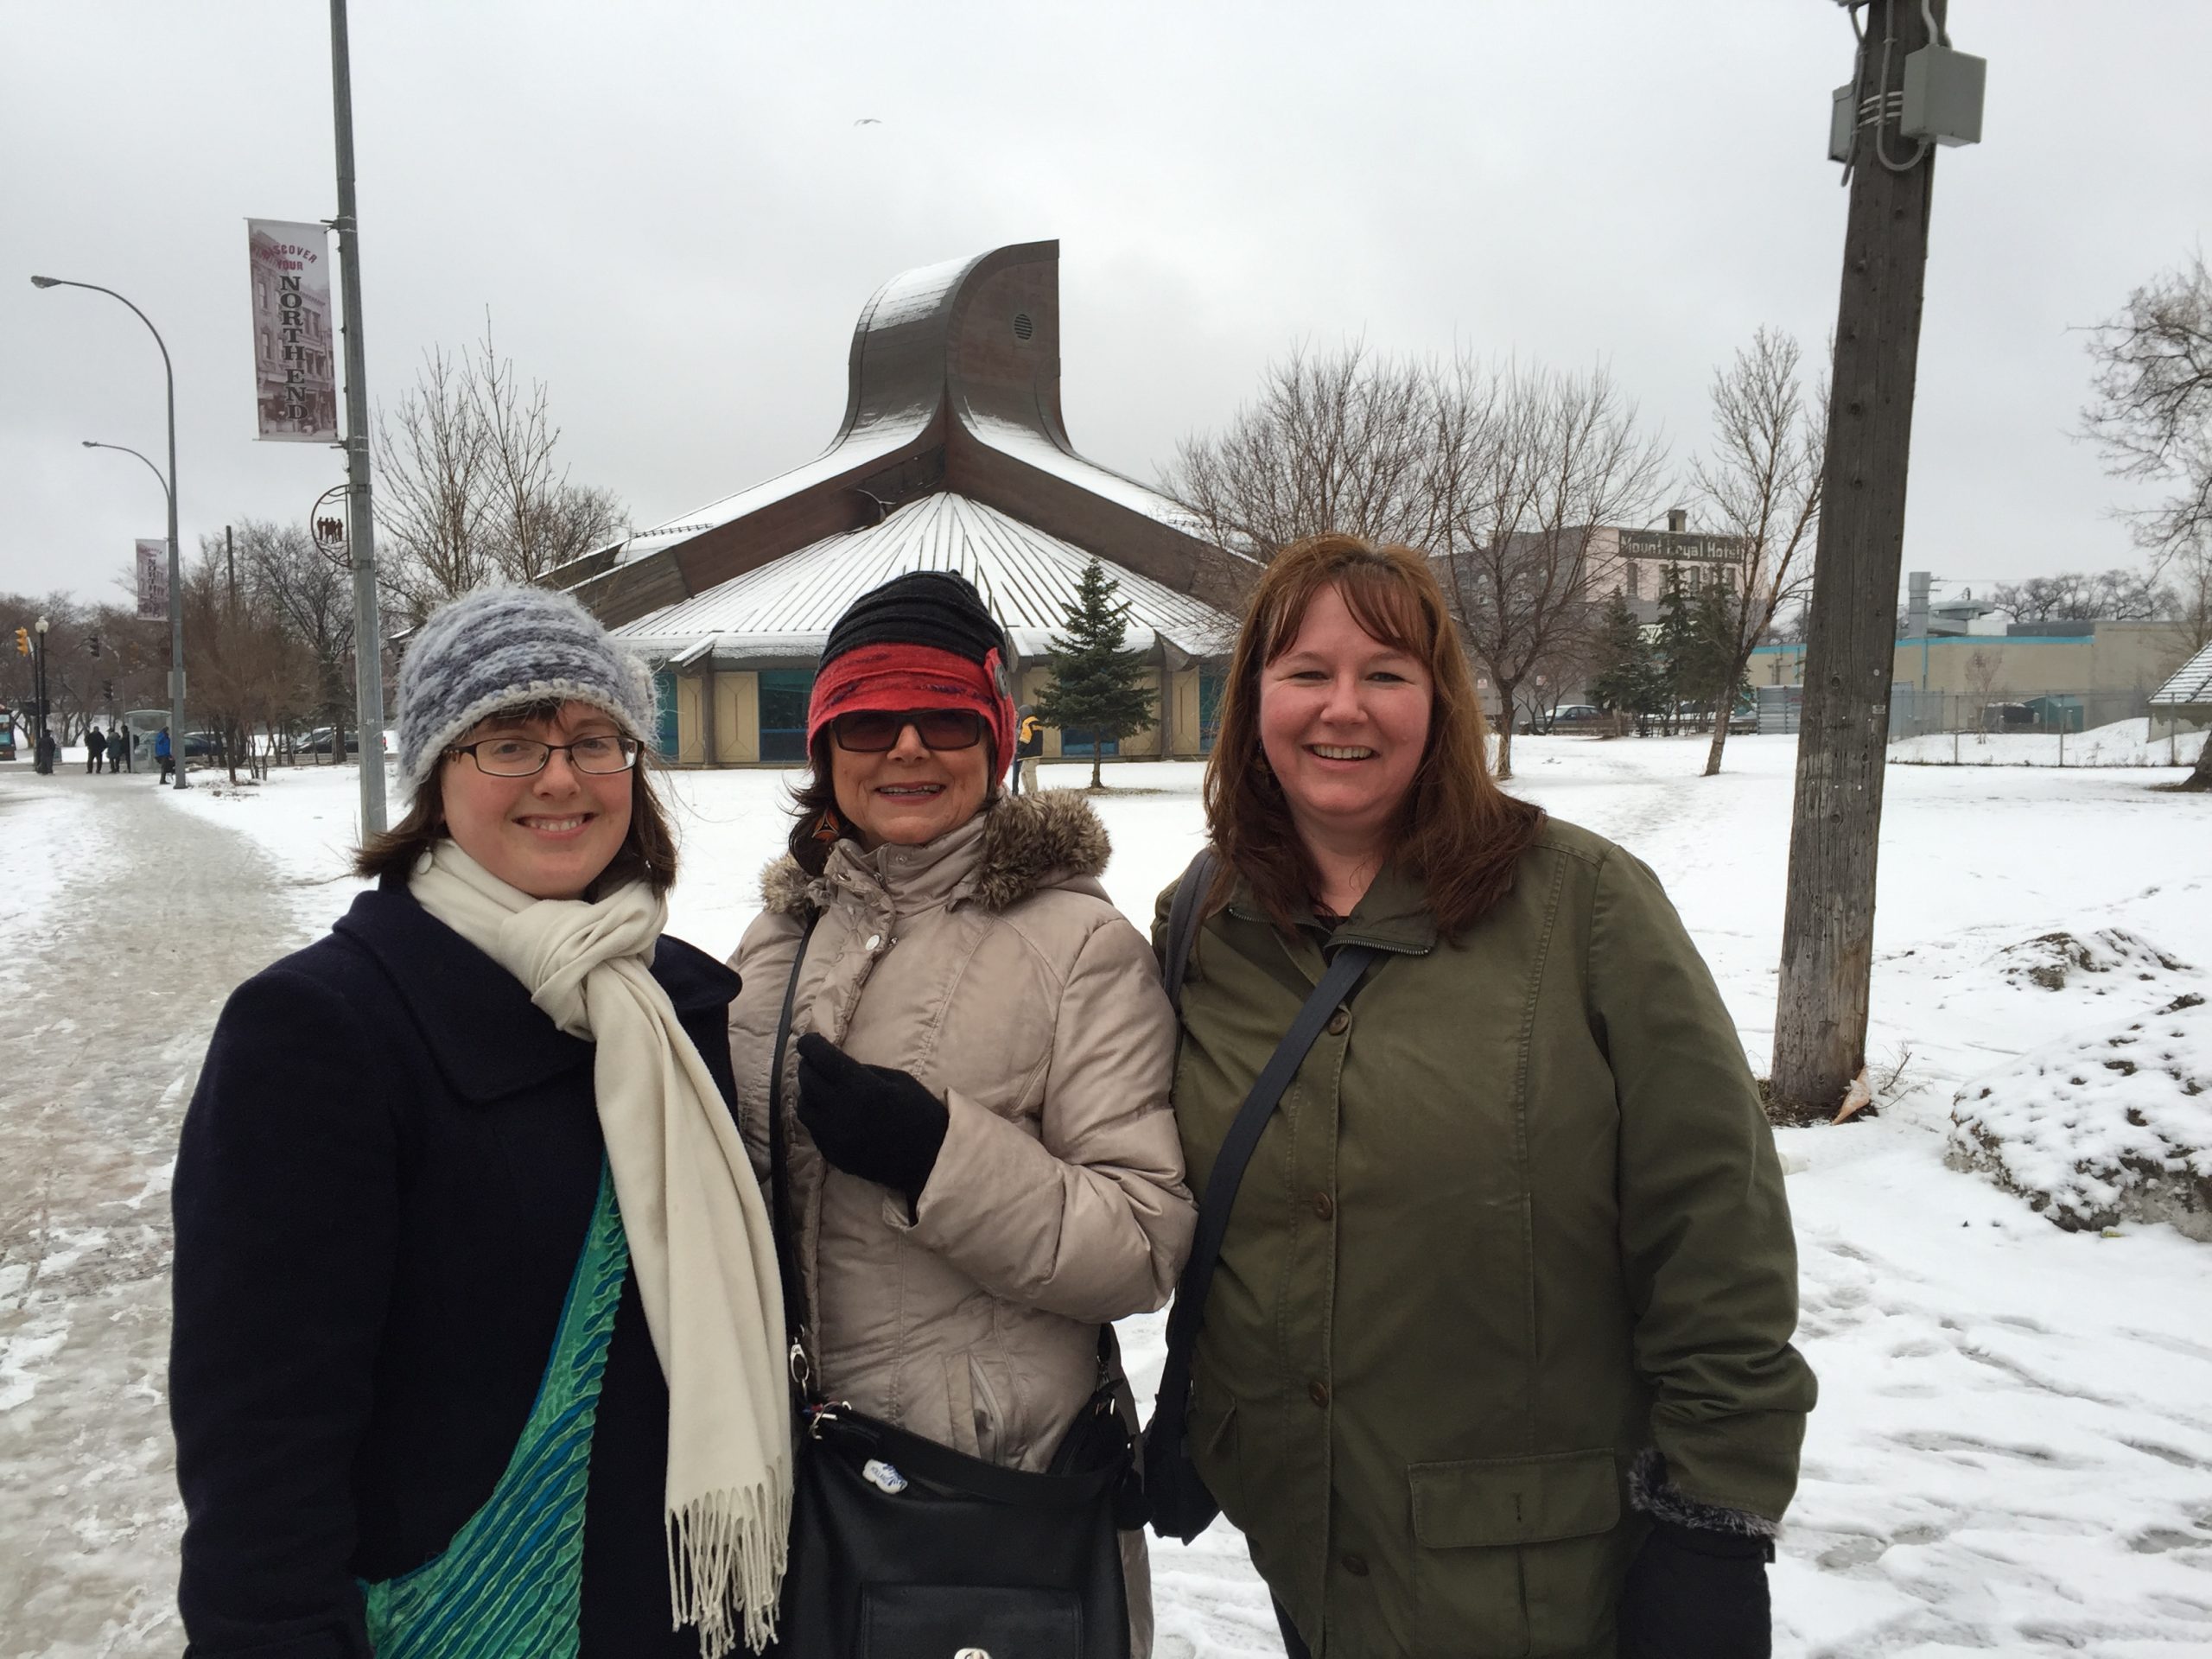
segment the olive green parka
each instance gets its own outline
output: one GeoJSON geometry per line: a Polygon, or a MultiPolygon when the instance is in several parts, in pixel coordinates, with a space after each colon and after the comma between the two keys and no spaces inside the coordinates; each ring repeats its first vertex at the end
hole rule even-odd
{"type": "Polygon", "coordinates": [[[1522,858],[1510,893],[1456,941],[1440,938],[1418,880],[1388,870],[1332,934],[1316,923],[1286,938],[1242,885],[1200,930],[1185,983],[1173,1099],[1193,1191],[1201,1192],[1235,1109],[1325,966],[1325,945],[1365,942],[1384,953],[1318,1040],[1268,1124],[1240,1188],[1196,1351],[1190,1431],[1195,1461],[1317,1659],[1478,1655],[1613,1656],[1619,1586],[1649,1524],[1629,1503],[1630,1468],[1648,1476],[1661,1453],[1670,1496],[1770,1524],[1789,1503],[1815,1379],[1794,1347],[1797,1268],[1782,1172],[1738,1037],[1709,974],[1651,871],[1601,837],[1552,820],[1522,858]]]}

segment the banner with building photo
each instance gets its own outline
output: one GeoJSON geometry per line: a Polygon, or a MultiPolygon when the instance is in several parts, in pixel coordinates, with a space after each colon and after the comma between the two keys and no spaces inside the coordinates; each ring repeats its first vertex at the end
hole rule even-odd
{"type": "Polygon", "coordinates": [[[148,620],[168,620],[168,542],[164,539],[138,539],[135,544],[135,569],[137,618],[148,620]]]}
{"type": "Polygon", "coordinates": [[[248,219],[258,438],[266,441],[332,443],[338,441],[337,376],[327,228],[318,223],[248,219]]]}

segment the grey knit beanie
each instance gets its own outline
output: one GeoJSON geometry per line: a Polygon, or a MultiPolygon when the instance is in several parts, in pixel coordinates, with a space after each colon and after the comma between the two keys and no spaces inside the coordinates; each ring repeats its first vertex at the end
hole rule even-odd
{"type": "Polygon", "coordinates": [[[449,746],[486,716],[521,704],[574,700],[604,710],[634,737],[650,741],[657,719],[652,677],[642,659],[617,645],[604,626],[568,594],[533,587],[511,586],[480,589],[440,607],[416,632],[401,665],[398,690],[398,785],[411,797],[449,746]]]}

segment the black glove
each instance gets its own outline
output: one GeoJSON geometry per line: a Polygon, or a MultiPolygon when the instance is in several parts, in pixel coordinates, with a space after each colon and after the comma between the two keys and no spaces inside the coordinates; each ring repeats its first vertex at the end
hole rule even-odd
{"type": "Polygon", "coordinates": [[[1620,1659],[1770,1659],[1772,1618],[1765,1567],[1772,1546],[1764,1539],[1685,1527],[1668,1521],[1654,1521],[1650,1534],[1630,1566],[1624,1586],[1618,1619],[1620,1659]]]}
{"type": "Polygon", "coordinates": [[[904,1070],[859,1064],[817,1033],[799,1036],[796,1045],[799,1058],[798,1116],[823,1156],[836,1169],[901,1192],[914,1205],[931,1175],[950,1123],[946,1107],[904,1070]]]}

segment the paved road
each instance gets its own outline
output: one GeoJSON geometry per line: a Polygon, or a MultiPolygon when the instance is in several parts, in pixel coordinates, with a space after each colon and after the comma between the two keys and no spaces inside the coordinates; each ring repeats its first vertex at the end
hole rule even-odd
{"type": "Polygon", "coordinates": [[[232,986],[299,942],[275,871],[248,842],[165,804],[147,774],[38,776],[22,764],[0,766],[0,903],[6,958],[0,969],[0,1655],[96,1656],[175,1654],[182,1644],[172,1604],[179,1509],[165,1406],[170,1175],[178,1128],[213,1023],[232,986]]]}

